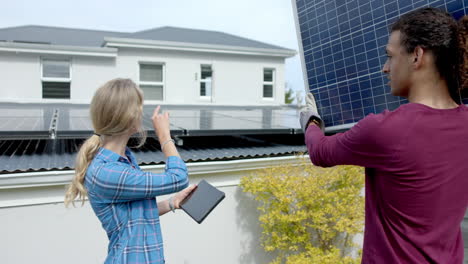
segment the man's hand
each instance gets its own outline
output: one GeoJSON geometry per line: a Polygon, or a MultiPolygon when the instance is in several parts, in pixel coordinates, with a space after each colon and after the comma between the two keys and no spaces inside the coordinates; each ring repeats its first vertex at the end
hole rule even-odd
{"type": "Polygon", "coordinates": [[[303,107],[304,111],[306,108],[308,111],[312,111],[316,113],[318,113],[318,110],[316,104],[315,98],[313,94],[309,92],[309,93],[306,94],[306,99],[305,97],[306,104],[304,108],[303,107]]]}
{"type": "Polygon", "coordinates": [[[305,102],[306,100],[306,105],[301,109],[300,114],[300,123],[305,135],[308,125],[312,118],[315,118],[318,122],[319,120],[320,126],[319,125],[323,132],[324,128],[324,124],[318,112],[317,106],[313,94],[309,92],[309,93],[306,94],[305,102]]]}

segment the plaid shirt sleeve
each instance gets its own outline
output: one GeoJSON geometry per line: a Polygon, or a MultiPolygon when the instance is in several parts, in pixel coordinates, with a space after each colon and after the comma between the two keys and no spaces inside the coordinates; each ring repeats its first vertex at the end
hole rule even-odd
{"type": "Polygon", "coordinates": [[[124,202],[141,199],[150,198],[160,195],[168,194],[180,191],[188,186],[188,175],[186,166],[181,158],[174,156],[169,156],[166,162],[165,172],[160,174],[149,172],[145,172],[128,164],[120,162],[115,162],[107,163],[96,169],[89,180],[90,185],[90,189],[102,202],[109,203],[124,202]]]}

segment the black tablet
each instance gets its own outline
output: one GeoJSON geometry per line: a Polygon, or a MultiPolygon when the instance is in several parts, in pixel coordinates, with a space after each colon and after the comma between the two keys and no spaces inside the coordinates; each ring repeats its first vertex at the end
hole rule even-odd
{"type": "Polygon", "coordinates": [[[181,203],[180,207],[199,224],[205,219],[208,215],[225,197],[225,193],[219,190],[204,180],[198,183],[197,188],[181,203]]]}

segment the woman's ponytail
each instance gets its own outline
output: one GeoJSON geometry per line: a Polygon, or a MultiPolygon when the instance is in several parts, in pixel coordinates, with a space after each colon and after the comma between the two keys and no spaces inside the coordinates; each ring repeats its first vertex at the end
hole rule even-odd
{"type": "Polygon", "coordinates": [[[75,205],[74,202],[77,197],[84,204],[85,199],[87,196],[87,192],[84,186],[84,181],[87,169],[96,154],[98,150],[101,145],[101,141],[100,136],[95,134],[84,142],[79,151],[76,158],[75,173],[74,177],[71,184],[70,184],[66,193],[64,202],[67,207],[71,204],[75,205]]]}

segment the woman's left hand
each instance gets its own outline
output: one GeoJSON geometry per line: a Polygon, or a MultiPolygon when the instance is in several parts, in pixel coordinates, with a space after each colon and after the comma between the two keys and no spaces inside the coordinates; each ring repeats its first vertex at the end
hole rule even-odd
{"type": "Polygon", "coordinates": [[[180,204],[190,193],[196,189],[197,185],[193,184],[195,185],[190,186],[174,195],[173,201],[174,203],[174,208],[176,209],[180,209],[180,204]]]}

